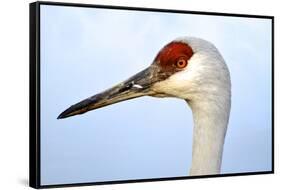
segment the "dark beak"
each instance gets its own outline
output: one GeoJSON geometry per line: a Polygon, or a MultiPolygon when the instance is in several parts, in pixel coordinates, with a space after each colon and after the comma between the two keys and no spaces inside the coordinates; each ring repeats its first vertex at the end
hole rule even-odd
{"type": "Polygon", "coordinates": [[[58,119],[66,118],[72,116],[85,113],[86,112],[106,106],[123,101],[147,95],[153,95],[153,91],[150,90],[150,88],[154,83],[158,81],[157,70],[153,64],[151,66],[144,70],[138,73],[127,80],[103,92],[97,94],[79,102],[79,103],[73,105],[61,113],[58,117],[58,119]]]}

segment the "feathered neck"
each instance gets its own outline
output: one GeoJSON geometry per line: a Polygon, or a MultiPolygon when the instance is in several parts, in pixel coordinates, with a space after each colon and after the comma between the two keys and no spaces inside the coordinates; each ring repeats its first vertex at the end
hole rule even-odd
{"type": "Polygon", "coordinates": [[[193,136],[192,159],[192,164],[190,170],[190,175],[201,175],[218,174],[220,173],[224,142],[225,137],[229,118],[230,108],[230,95],[223,96],[214,96],[210,99],[203,100],[197,101],[192,101],[188,102],[192,110],[194,123],[193,136]]]}

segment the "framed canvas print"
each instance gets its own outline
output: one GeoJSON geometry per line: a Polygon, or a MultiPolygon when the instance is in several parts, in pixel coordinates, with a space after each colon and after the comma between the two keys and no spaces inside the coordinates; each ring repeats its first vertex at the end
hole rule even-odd
{"type": "Polygon", "coordinates": [[[150,181],[274,173],[274,113],[273,104],[274,18],[269,16],[173,10],[47,2],[35,2],[30,4],[30,186],[35,188],[150,181]]]}

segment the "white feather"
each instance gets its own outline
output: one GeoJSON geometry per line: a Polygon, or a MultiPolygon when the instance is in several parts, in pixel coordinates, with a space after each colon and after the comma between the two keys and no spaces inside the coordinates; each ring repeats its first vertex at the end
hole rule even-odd
{"type": "Polygon", "coordinates": [[[167,79],[157,83],[153,86],[153,90],[161,94],[186,99],[193,112],[194,127],[193,138],[193,144],[192,165],[190,171],[190,175],[199,175],[218,174],[220,170],[223,150],[223,146],[229,117],[231,101],[231,85],[229,72],[224,60],[215,46],[209,42],[201,39],[189,37],[185,37],[174,40],[186,43],[191,47],[194,53],[188,62],[188,66],[182,71],[175,73],[167,79]]]}

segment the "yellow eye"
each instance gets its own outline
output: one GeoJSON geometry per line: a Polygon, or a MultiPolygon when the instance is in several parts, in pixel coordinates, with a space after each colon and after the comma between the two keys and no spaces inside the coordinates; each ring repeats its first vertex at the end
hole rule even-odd
{"type": "Polygon", "coordinates": [[[181,69],[186,67],[187,65],[187,61],[184,59],[179,59],[176,64],[176,67],[181,69]]]}

